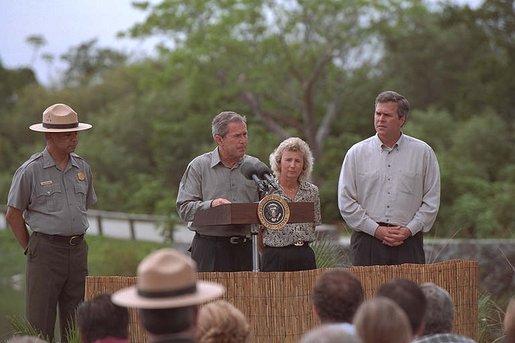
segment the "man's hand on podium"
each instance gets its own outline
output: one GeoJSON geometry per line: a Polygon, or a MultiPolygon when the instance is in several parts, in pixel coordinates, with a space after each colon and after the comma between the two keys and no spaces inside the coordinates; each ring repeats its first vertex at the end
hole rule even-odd
{"type": "Polygon", "coordinates": [[[211,207],[215,207],[226,204],[230,204],[231,202],[229,200],[222,198],[218,198],[211,201],[211,207]]]}

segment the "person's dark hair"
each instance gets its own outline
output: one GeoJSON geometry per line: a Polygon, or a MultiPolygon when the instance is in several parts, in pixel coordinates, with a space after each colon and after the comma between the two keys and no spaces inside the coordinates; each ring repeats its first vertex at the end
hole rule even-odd
{"type": "Polygon", "coordinates": [[[351,323],[358,308],[364,301],[364,292],[360,280],[352,273],[344,269],[331,269],[320,274],[316,281],[311,298],[313,304],[322,323],[336,323],[340,322],[351,323]]]}
{"type": "Polygon", "coordinates": [[[418,333],[423,323],[427,305],[426,298],[419,285],[413,281],[405,279],[394,279],[380,285],[376,291],[375,295],[390,298],[400,306],[406,313],[409,319],[412,330],[414,334],[418,333]]]}
{"type": "Polygon", "coordinates": [[[393,91],[384,91],[377,96],[375,100],[375,106],[379,103],[395,102],[398,106],[397,105],[398,110],[397,111],[399,118],[404,117],[408,120],[409,109],[410,111],[410,106],[408,101],[405,97],[398,93],[393,91]]]}
{"type": "Polygon", "coordinates": [[[110,336],[120,338],[128,338],[128,330],[129,316],[127,308],[118,306],[111,302],[110,294],[100,294],[92,299],[84,302],[79,305],[77,309],[77,322],[80,333],[86,343],[94,342],[96,340],[110,336]]]}
{"type": "Polygon", "coordinates": [[[224,138],[228,131],[228,127],[229,123],[233,122],[238,123],[246,123],[246,117],[232,111],[224,111],[215,116],[212,122],[212,135],[214,139],[216,135],[220,136],[224,138]]]}
{"type": "Polygon", "coordinates": [[[155,335],[161,335],[179,333],[187,330],[194,326],[195,322],[196,314],[198,310],[198,306],[189,306],[185,307],[156,309],[138,309],[141,323],[148,332],[155,335]]]}
{"type": "Polygon", "coordinates": [[[425,283],[420,286],[427,300],[427,307],[424,321],[425,327],[423,335],[429,335],[441,333],[451,333],[453,325],[454,311],[453,303],[449,293],[444,289],[433,283],[425,283]]]}

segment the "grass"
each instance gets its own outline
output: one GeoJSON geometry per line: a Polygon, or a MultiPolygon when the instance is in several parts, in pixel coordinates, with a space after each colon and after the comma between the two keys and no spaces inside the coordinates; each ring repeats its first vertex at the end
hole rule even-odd
{"type": "Polygon", "coordinates": [[[502,323],[503,323],[505,313],[503,308],[499,307],[500,300],[495,301],[489,294],[482,292],[479,299],[479,342],[485,342],[498,343],[503,342],[504,336],[502,323]]]}
{"type": "Polygon", "coordinates": [[[317,268],[326,268],[347,267],[351,267],[351,256],[342,249],[337,240],[325,238],[321,237],[313,243],[312,242],[311,246],[315,253],[316,257],[317,264],[317,268]]]}
{"type": "MultiPolygon", "coordinates": [[[[30,329],[24,319],[24,287],[25,257],[21,248],[16,241],[10,230],[0,230],[0,304],[0,341],[3,342],[16,331],[30,334],[30,329]],[[12,288],[14,281],[20,287],[12,288]]],[[[124,240],[90,235],[87,239],[89,250],[88,259],[89,275],[110,275],[135,276],[138,264],[144,257],[154,250],[165,247],[170,247],[170,245],[151,242],[124,240]]]]}

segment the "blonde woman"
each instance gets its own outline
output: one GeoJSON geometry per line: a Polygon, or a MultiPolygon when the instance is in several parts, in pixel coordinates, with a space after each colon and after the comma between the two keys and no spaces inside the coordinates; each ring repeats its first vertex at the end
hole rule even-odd
{"type": "Polygon", "coordinates": [[[358,310],[354,318],[354,324],[357,336],[361,339],[362,343],[408,343],[412,341],[413,336],[410,324],[406,313],[392,300],[385,297],[377,296],[362,304],[358,310]]]}
{"type": "Polygon", "coordinates": [[[199,312],[197,327],[197,338],[199,343],[244,343],[249,342],[250,336],[250,326],[244,314],[237,308],[227,301],[222,300],[218,300],[202,306],[199,312]]]}
{"type": "Polygon", "coordinates": [[[315,238],[315,226],[321,224],[320,199],[318,187],[310,182],[313,165],[313,157],[308,144],[298,137],[290,137],[282,142],[270,155],[270,164],[279,187],[278,194],[285,198],[288,202],[314,202],[314,222],[289,224],[279,230],[264,229],[263,235],[262,272],[307,270],[316,268],[316,261],[314,252],[309,245],[315,238]]]}

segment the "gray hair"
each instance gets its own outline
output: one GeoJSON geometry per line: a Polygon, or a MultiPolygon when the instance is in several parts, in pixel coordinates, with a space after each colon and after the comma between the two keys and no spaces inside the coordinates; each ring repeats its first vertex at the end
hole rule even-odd
{"type": "Polygon", "coordinates": [[[290,137],[283,141],[279,145],[270,155],[270,165],[273,172],[276,177],[279,178],[281,173],[280,168],[280,162],[284,151],[298,151],[302,154],[304,159],[303,170],[299,177],[299,180],[306,181],[310,179],[312,171],[314,160],[311,150],[309,146],[306,142],[301,139],[297,137],[290,137]]]}
{"type": "Polygon", "coordinates": [[[427,300],[427,307],[424,321],[425,323],[425,329],[423,335],[427,335],[441,333],[448,333],[452,332],[454,313],[453,303],[450,294],[444,289],[433,283],[424,283],[420,286],[427,300]]]}
{"type": "Polygon", "coordinates": [[[232,111],[224,111],[215,116],[212,122],[212,135],[214,139],[217,134],[223,137],[227,134],[228,130],[228,125],[233,122],[236,123],[246,123],[246,117],[232,111]]]}
{"type": "Polygon", "coordinates": [[[398,106],[397,115],[398,113],[399,118],[404,117],[408,120],[409,109],[410,111],[410,106],[408,101],[405,97],[398,93],[394,91],[384,91],[377,96],[375,100],[375,106],[379,103],[395,102],[398,106]]]}

